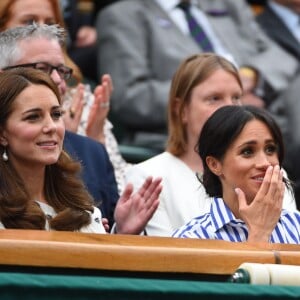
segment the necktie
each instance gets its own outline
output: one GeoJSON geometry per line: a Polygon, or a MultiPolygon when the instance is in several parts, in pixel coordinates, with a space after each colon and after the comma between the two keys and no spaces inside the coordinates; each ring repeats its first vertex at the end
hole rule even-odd
{"type": "Polygon", "coordinates": [[[192,14],[190,12],[190,3],[187,1],[183,1],[177,6],[180,8],[184,11],[190,32],[192,36],[203,50],[207,52],[212,52],[214,51],[213,47],[206,34],[192,14]]]}

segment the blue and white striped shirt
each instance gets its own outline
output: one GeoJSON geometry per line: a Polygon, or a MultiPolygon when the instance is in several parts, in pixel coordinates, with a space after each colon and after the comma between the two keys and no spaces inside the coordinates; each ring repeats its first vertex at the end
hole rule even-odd
{"type": "MultiPolygon", "coordinates": [[[[173,233],[173,237],[190,238],[213,239],[230,241],[235,242],[242,242],[247,240],[248,236],[248,229],[244,221],[236,218],[224,202],[222,198],[215,198],[211,205],[210,212],[193,219],[190,222],[178,229],[173,233]]],[[[283,210],[277,224],[271,235],[270,243],[281,243],[300,244],[300,213],[297,211],[291,211],[283,210]]]]}

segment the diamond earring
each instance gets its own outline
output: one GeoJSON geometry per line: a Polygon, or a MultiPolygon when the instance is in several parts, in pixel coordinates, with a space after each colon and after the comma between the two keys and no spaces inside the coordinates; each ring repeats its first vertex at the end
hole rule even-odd
{"type": "Polygon", "coordinates": [[[2,157],[3,161],[6,161],[4,162],[8,161],[8,157],[6,149],[6,147],[3,152],[2,157]]]}

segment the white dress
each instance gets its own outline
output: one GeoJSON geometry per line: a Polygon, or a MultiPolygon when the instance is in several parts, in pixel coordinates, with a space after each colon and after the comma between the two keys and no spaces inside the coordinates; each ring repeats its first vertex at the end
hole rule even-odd
{"type": "MultiPolygon", "coordinates": [[[[106,233],[102,223],[102,215],[100,211],[97,207],[94,207],[94,212],[92,213],[89,212],[91,216],[91,223],[81,228],[78,232],[89,233],[100,233],[104,234],[106,233]]],[[[45,203],[38,201],[36,201],[46,216],[52,218],[56,216],[56,213],[54,209],[49,205],[45,203]]],[[[50,230],[48,221],[46,221],[45,230],[50,230]]],[[[0,229],[5,229],[5,228],[1,222],[0,223],[0,229]]]]}
{"type": "Polygon", "coordinates": [[[195,173],[181,160],[168,152],[164,152],[144,162],[138,164],[129,168],[126,173],[126,181],[134,185],[135,190],[141,186],[146,177],[150,176],[157,177],[162,177],[162,181],[163,189],[160,196],[160,203],[158,208],[152,218],[148,223],[146,229],[147,235],[154,236],[171,236],[175,229],[179,228],[193,218],[201,214],[209,211],[211,200],[206,194],[204,188],[197,178],[195,173]]]}
{"type": "MultiPolygon", "coordinates": [[[[160,196],[160,203],[158,208],[152,218],[148,223],[146,229],[147,234],[151,236],[171,236],[174,231],[188,222],[195,217],[209,212],[212,199],[207,195],[203,186],[197,178],[195,173],[180,159],[168,152],[165,152],[150,159],[129,168],[126,173],[126,181],[131,182],[134,186],[135,190],[141,186],[146,177],[150,176],[157,177],[162,177],[162,183],[163,189],[160,196]]],[[[286,192],[284,199],[284,203],[283,207],[289,210],[296,210],[295,200],[292,194],[286,192]]]]}

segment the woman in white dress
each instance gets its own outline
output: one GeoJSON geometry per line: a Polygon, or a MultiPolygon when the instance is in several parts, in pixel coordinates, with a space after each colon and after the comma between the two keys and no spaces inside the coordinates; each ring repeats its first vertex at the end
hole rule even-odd
{"type": "MultiPolygon", "coordinates": [[[[195,146],[199,135],[205,122],[217,109],[226,105],[241,105],[243,92],[241,79],[235,66],[223,57],[210,53],[205,53],[189,57],[181,63],[173,78],[169,95],[168,106],[168,122],[169,136],[165,152],[130,168],[126,175],[127,181],[132,182],[136,188],[140,187],[144,179],[149,175],[162,177],[163,190],[161,194],[159,207],[147,225],[146,230],[148,235],[169,236],[177,229],[198,215],[208,212],[211,201],[197,177],[202,175],[203,168],[201,159],[195,150],[195,146]]],[[[284,208],[296,209],[294,196],[287,192],[284,199],[284,208]]]]}
{"type": "MultiPolygon", "coordinates": [[[[29,68],[15,68],[0,73],[0,152],[1,156],[0,163],[0,216],[1,228],[10,228],[60,230],[102,233],[106,232],[102,222],[101,212],[93,204],[93,200],[85,188],[83,182],[79,179],[80,163],[73,161],[62,148],[65,131],[65,127],[62,114],[61,98],[57,87],[48,75],[42,71],[29,68]]],[[[148,178],[142,188],[134,195],[132,186],[128,186],[119,200],[115,212],[115,232],[126,234],[140,234],[143,230],[145,225],[154,212],[158,205],[158,198],[161,188],[159,179],[148,178]]]]}
{"type": "MultiPolygon", "coordinates": [[[[121,156],[117,141],[113,133],[113,124],[109,121],[107,117],[110,105],[110,98],[113,88],[111,77],[107,74],[103,75],[93,91],[90,83],[82,84],[83,79],[82,75],[78,67],[70,58],[66,52],[66,48],[61,48],[64,55],[65,64],[73,69],[73,79],[79,83],[60,91],[64,97],[64,108],[67,112],[63,117],[66,125],[66,129],[91,138],[104,144],[109,155],[110,160],[113,166],[119,193],[125,188],[124,179],[124,171],[129,164],[121,156]]],[[[60,4],[58,0],[24,0],[20,1],[14,0],[0,0],[0,31],[19,26],[24,26],[34,22],[40,25],[45,24],[49,25],[54,24],[58,24],[65,29],[65,26],[60,4]]],[[[91,60],[91,64],[96,63],[91,60]]]]}

